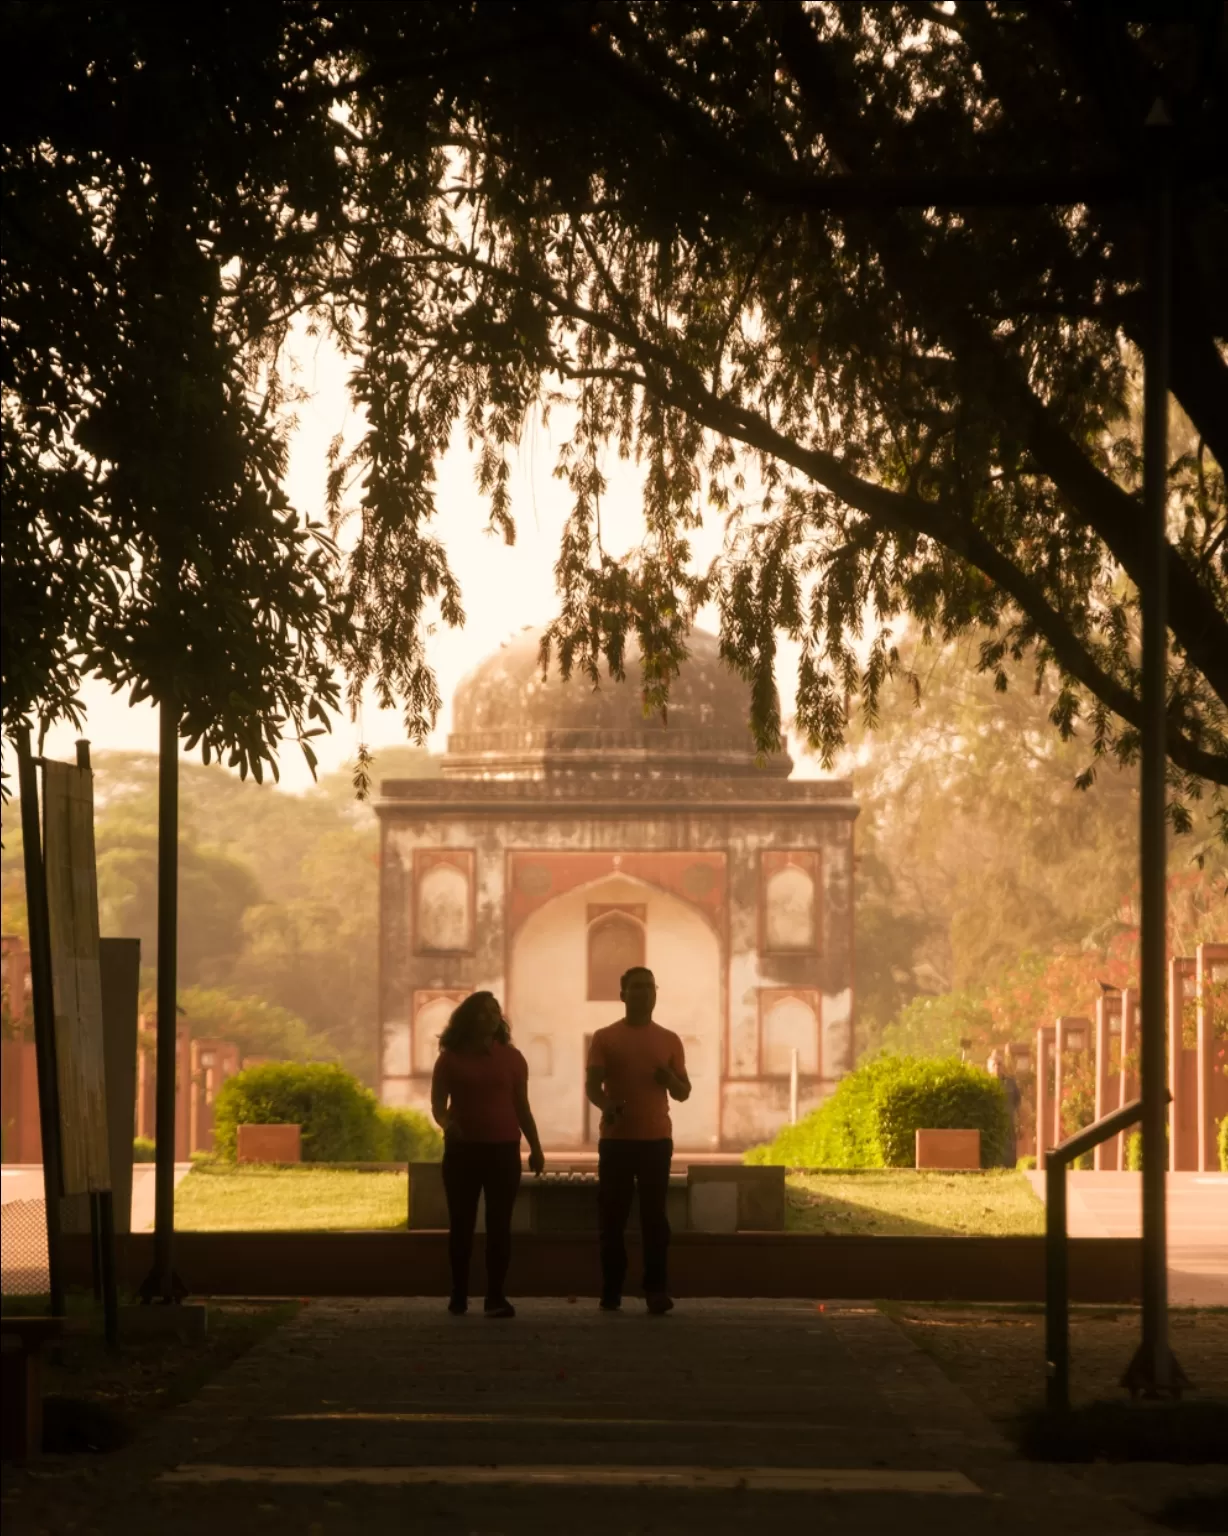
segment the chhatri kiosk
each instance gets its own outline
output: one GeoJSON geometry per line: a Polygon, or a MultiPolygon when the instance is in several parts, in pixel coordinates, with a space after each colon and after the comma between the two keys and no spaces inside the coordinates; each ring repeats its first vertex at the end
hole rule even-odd
{"type": "Polygon", "coordinates": [[[791,1068],[796,1050],[801,1114],[816,1105],[853,1063],[853,825],[857,810],[846,781],[791,779],[792,762],[783,751],[756,762],[746,685],[721,662],[714,637],[695,632],[665,720],[642,715],[637,654],[629,656],[626,682],[541,676],[538,632],[526,629],[464,679],[455,695],[453,726],[440,779],[385,781],[376,807],[381,823],[380,962],[381,1097],[386,1104],[427,1108],[438,1039],[452,1006],[470,991],[486,987],[499,996],[529,1065],[531,1102],[547,1149],[580,1149],[596,1142],[597,1121],[582,1088],[588,1038],[620,1015],[618,977],[632,964],[652,967],[660,990],[656,1017],[684,1039],[693,1094],[671,1108],[679,1150],[735,1150],[771,1137],[788,1118],[791,1068]]]}

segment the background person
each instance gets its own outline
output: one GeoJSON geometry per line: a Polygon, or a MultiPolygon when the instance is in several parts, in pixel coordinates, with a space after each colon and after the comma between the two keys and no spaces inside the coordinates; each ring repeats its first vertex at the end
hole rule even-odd
{"type": "Polygon", "coordinates": [[[638,1186],[644,1261],[643,1289],[649,1311],[660,1315],[673,1308],[666,1279],[670,1229],[666,1212],[673,1142],[668,1097],[684,1102],[691,1093],[680,1036],[652,1021],[658,993],[652,971],[637,966],[622,974],[620,990],[626,1016],[593,1034],[587,1066],[586,1090],[589,1100],[602,1111],[599,1145],[599,1212],[603,1310],[620,1308],[626,1269],[625,1228],[632,1200],[638,1186]]]}
{"type": "Polygon", "coordinates": [[[521,1177],[520,1142],[522,1132],[530,1147],[529,1167],[536,1176],[544,1170],[544,1159],[527,1092],[528,1069],[524,1056],[511,1045],[510,1030],[496,998],[488,990],[471,994],[455,1008],[440,1039],[440,1049],[432,1077],[431,1107],[445,1139],[442,1173],[449,1214],[449,1253],[452,1282],[449,1312],[466,1313],[471,1252],[479,1198],[485,1194],[487,1284],[484,1311],[490,1317],[510,1318],[516,1314],[504,1291],[510,1255],[512,1212],[521,1177]]]}
{"type": "Polygon", "coordinates": [[[987,1060],[987,1071],[1001,1082],[1009,1111],[1009,1127],[1007,1143],[1001,1165],[1013,1169],[1016,1165],[1017,1134],[1021,1094],[1017,1081],[1011,1072],[1003,1055],[995,1048],[987,1060]]]}

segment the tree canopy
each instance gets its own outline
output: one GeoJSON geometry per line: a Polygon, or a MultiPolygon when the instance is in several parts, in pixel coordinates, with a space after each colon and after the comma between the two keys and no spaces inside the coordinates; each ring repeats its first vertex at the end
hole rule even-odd
{"type": "Polygon", "coordinates": [[[283,725],[306,739],[340,697],[329,649],[339,628],[334,555],[322,526],[291,506],[284,488],[289,405],[276,357],[288,325],[328,258],[327,238],[341,194],[334,153],[339,131],[323,116],[289,112],[280,89],[317,55],[322,17],[241,6],[175,9],[39,4],[4,7],[3,54],[3,719],[6,736],[22,721],[77,718],[80,679],[91,673],[139,698],[176,701],[184,737],[256,776],[271,766],[283,725]]]}
{"type": "MultiPolygon", "coordinates": [[[[109,237],[121,182],[141,221],[176,186],[152,132],[103,180],[65,148],[79,118],[94,144],[146,98],[157,41],[199,125],[188,138],[193,211],[181,246],[210,379],[257,335],[273,357],[290,311],[309,313],[350,353],[362,438],[337,453],[327,493],[333,533],[355,533],[343,572],[322,560],[300,582],[311,619],[281,592],[251,600],[277,634],[304,637],[271,672],[313,679],[307,693],[238,689],[257,715],[309,713],[322,639],[357,688],[372,679],[420,731],[438,703],[422,643],[432,600],[450,623],[462,615],[435,500],[434,467],[451,443],[468,438],[495,526],[514,536],[508,454],[540,411],[566,409],[571,431],[558,465],[574,500],[557,567],[561,611],[549,637],[564,668],[621,670],[627,632],[637,630],[646,659],[646,703],[662,703],[696,609],[717,602],[726,657],[755,683],[755,723],[765,746],[780,732],[773,671],[782,633],[802,642],[798,727],[830,760],[858,701],[872,720],[904,616],[935,637],[972,636],[981,668],[1003,687],[1015,661],[1056,680],[1052,721],[1065,734],[1084,721],[1090,756],[1134,757],[1140,717],[1137,590],[1143,556],[1136,402],[1144,302],[1140,201],[1149,162],[1168,162],[1178,183],[1171,375],[1178,416],[1169,480],[1170,754],[1176,801],[1228,783],[1228,404],[1225,165],[1228,112],[1222,6],[1053,4],[847,5],[719,0],[321,4],[233,15],[72,9],[92,19],[62,64],[25,57],[50,97],[14,158],[17,211],[49,202],[102,291],[120,268],[109,237]],[[643,463],[646,541],[622,560],[602,548],[600,510],[606,449],[643,463]],[[726,547],[709,570],[692,553],[697,524],[723,517],[726,547]],[[1171,126],[1143,126],[1160,97],[1171,126]]],[[[53,518],[62,491],[111,463],[75,429],[94,410],[84,365],[62,437],[17,460],[34,530],[17,563],[45,576],[60,558],[53,518]]],[[[243,393],[241,443],[267,439],[255,524],[279,528],[278,400],[270,384],[259,402],[243,393]]],[[[37,437],[30,401],[60,390],[70,370],[54,360],[16,376],[18,446],[37,437]]],[[[250,506],[234,471],[209,506],[250,506]]],[[[139,373],[121,425],[128,432],[149,385],[139,373]]],[[[234,720],[217,688],[199,715],[234,720]]],[[[33,264],[29,242],[12,257],[15,286],[33,264]]],[[[20,8],[45,30],[62,6],[20,8]]],[[[272,564],[290,582],[305,545],[272,564]]],[[[148,272],[123,269],[138,294],[148,272]]],[[[104,636],[99,656],[128,650],[104,636]]]]}
{"type": "Polygon", "coordinates": [[[873,713],[880,683],[896,663],[891,626],[906,613],[935,635],[977,634],[981,665],[1003,684],[1009,657],[1061,678],[1052,717],[1067,732],[1085,715],[1094,751],[1132,758],[1138,746],[1139,458],[1133,416],[1143,309],[1140,164],[1160,153],[1194,177],[1179,198],[1172,382],[1185,421],[1171,473],[1168,573],[1172,637],[1169,754],[1188,785],[1228,783],[1228,519],[1222,470],[1228,445],[1228,314],[1217,275],[1228,261],[1224,168],[1203,174],[1228,129],[1220,8],[1185,6],[1173,27],[1090,6],[675,4],[449,7],[450,31],[425,8],[385,8],[350,99],[370,234],[346,252],[366,316],[355,389],[368,408],[363,509],[376,527],[405,521],[401,482],[425,442],[440,448],[459,419],[475,441],[495,520],[507,518],[505,450],[535,408],[567,399],[576,425],[560,466],[575,495],[558,569],[563,612],[553,630],[565,664],[619,663],[629,626],[667,666],[698,603],[717,599],[726,655],[754,679],[764,743],[778,730],[771,681],[778,634],[803,640],[798,724],[828,758],[839,745],[854,695],[873,713]],[[630,562],[609,559],[600,543],[601,451],[607,444],[644,462],[647,542],[630,562]],[[968,179],[1024,168],[1053,202],[980,207],[968,179]],[[694,572],[687,538],[707,505],[728,517],[726,553],[710,572],[694,572]],[[1165,96],[1173,122],[1159,151],[1143,126],[1155,97],[1165,96]],[[421,136],[446,107],[451,140],[424,163],[421,136]],[[1070,172],[1117,186],[1101,200],[1072,200],[1070,172]],[[902,183],[928,175],[930,189],[892,207],[902,183]],[[881,207],[847,206],[884,178],[881,207]]]}

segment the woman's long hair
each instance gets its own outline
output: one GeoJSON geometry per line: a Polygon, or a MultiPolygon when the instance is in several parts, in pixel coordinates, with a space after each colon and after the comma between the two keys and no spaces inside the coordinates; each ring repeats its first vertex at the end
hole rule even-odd
{"type": "MultiPolygon", "coordinates": [[[[447,1025],[439,1037],[439,1049],[465,1050],[471,1048],[476,1043],[487,1004],[492,1003],[499,1007],[497,1000],[490,991],[477,991],[465,998],[452,1012],[447,1025]]],[[[493,1039],[498,1043],[510,1044],[511,1036],[507,1021],[502,1017],[493,1039]]]]}

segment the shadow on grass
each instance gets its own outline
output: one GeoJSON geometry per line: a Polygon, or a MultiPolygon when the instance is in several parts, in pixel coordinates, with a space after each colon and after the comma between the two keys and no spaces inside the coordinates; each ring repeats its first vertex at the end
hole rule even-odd
{"type": "Polygon", "coordinates": [[[1144,1402],[1098,1401],[1063,1413],[1037,1408],[1020,1416],[1015,1426],[1021,1454],[1033,1460],[1072,1462],[1112,1461],[1158,1461],[1190,1465],[1228,1463],[1228,1400],[1195,1400],[1144,1402]]]}
{"type": "Polygon", "coordinates": [[[957,1236],[950,1227],[919,1220],[828,1194],[788,1189],[786,1199],[786,1231],[835,1235],[918,1236],[957,1236]]]}

